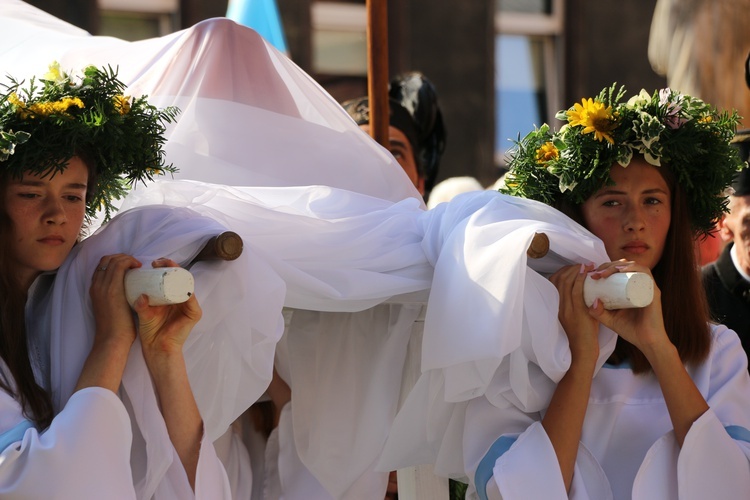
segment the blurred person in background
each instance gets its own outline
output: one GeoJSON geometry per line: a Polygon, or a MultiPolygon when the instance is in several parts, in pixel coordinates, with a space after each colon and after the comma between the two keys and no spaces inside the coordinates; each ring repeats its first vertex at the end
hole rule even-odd
{"type": "MultiPolygon", "coordinates": [[[[419,192],[427,200],[435,184],[439,167],[439,162],[446,146],[446,133],[434,86],[421,72],[410,72],[394,77],[389,84],[389,149],[419,192]]],[[[365,96],[345,101],[342,106],[363,130],[369,133],[370,115],[369,98],[365,96]]]]}
{"type": "Polygon", "coordinates": [[[703,267],[702,271],[703,283],[707,295],[712,319],[725,325],[737,332],[746,353],[750,353],[750,169],[745,168],[737,176],[732,186],[733,191],[729,196],[729,212],[717,225],[720,237],[726,244],[717,260],[703,267]]]}

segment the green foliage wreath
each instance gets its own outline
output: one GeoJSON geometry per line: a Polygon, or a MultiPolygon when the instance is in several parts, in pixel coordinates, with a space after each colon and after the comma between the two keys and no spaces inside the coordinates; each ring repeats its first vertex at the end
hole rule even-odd
{"type": "Polygon", "coordinates": [[[116,71],[111,68],[86,67],[80,76],[75,77],[61,71],[58,63],[53,63],[45,77],[30,80],[27,87],[12,78],[0,98],[0,166],[5,174],[20,178],[25,171],[46,176],[63,171],[71,158],[80,155],[91,161],[96,169],[96,185],[88,187],[87,214],[92,217],[99,209],[103,210],[106,221],[113,212],[112,200],[121,198],[137,181],[146,182],[156,176],[177,171],[172,165],[165,165],[165,154],[163,150],[165,126],[174,120],[179,111],[173,107],[158,109],[148,103],[145,96],[133,98],[126,95],[124,84],[118,80],[116,71]]]}
{"type": "Polygon", "coordinates": [[[602,186],[612,183],[608,171],[616,162],[626,168],[634,154],[642,155],[648,163],[657,167],[667,164],[687,193],[693,228],[698,233],[707,233],[726,210],[725,190],[731,183],[736,172],[744,166],[735,147],[729,144],[735,133],[739,117],[736,112],[718,112],[702,100],[667,89],[650,94],[644,90],[622,103],[625,90],[613,85],[602,90],[596,98],[583,100],[567,110],[560,111],[556,118],[568,122],[557,131],[544,124],[516,142],[516,147],[511,152],[503,192],[540,201],[556,207],[563,198],[574,205],[581,204],[602,186]]]}

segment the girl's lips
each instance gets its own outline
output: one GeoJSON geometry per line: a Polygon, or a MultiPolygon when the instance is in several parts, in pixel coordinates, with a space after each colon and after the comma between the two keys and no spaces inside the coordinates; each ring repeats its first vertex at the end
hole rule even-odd
{"type": "Polygon", "coordinates": [[[641,254],[649,250],[649,246],[642,242],[633,242],[625,245],[622,248],[625,252],[637,254],[641,254]]]}
{"type": "Polygon", "coordinates": [[[64,243],[65,241],[62,237],[58,236],[49,236],[38,240],[37,241],[43,244],[52,245],[60,245],[64,243]]]}

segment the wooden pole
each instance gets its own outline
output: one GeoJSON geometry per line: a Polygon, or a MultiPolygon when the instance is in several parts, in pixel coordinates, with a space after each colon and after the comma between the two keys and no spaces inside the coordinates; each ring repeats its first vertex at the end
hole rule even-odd
{"type": "Polygon", "coordinates": [[[389,136],[388,132],[389,122],[388,95],[388,39],[387,16],[387,0],[366,0],[367,20],[368,81],[368,92],[370,112],[370,134],[376,141],[385,147],[389,148],[389,136]]]}
{"type": "MultiPolygon", "coordinates": [[[[367,20],[368,82],[368,93],[370,113],[370,134],[382,146],[389,148],[388,59],[387,0],[366,0],[367,20]]],[[[398,472],[398,488],[399,498],[406,500],[445,500],[449,499],[448,480],[434,475],[431,466],[411,467],[398,472]]],[[[410,389],[418,377],[419,369],[419,353],[421,349],[412,353],[411,359],[407,360],[403,383],[407,383],[410,389]],[[408,373],[413,373],[413,380],[409,377],[408,373]]],[[[402,386],[402,394],[406,393],[402,386]]]]}

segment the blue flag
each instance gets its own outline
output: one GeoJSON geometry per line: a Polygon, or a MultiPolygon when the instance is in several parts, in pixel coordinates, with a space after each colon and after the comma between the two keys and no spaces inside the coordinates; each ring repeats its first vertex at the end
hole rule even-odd
{"type": "Polygon", "coordinates": [[[252,28],[256,31],[279,50],[283,52],[287,53],[287,47],[280,16],[275,0],[229,0],[226,17],[238,23],[252,28]]]}

